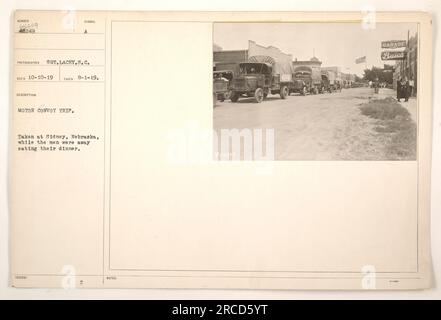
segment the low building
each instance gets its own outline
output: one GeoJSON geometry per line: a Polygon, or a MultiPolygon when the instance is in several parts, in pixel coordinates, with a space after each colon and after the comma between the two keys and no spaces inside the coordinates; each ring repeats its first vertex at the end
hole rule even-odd
{"type": "Polygon", "coordinates": [[[355,75],[353,74],[341,73],[342,85],[346,88],[350,88],[353,84],[355,81],[355,75]]]}
{"type": "Polygon", "coordinates": [[[215,71],[228,70],[233,71],[234,74],[237,74],[239,70],[239,64],[250,60],[257,57],[257,61],[261,60],[260,57],[272,57],[273,69],[276,73],[283,74],[287,74],[291,77],[293,73],[291,63],[293,55],[282,52],[279,48],[272,46],[268,46],[266,47],[258,44],[251,40],[249,40],[247,49],[241,50],[223,50],[218,46],[214,47],[213,56],[213,68],[215,71]]]}
{"type": "Polygon", "coordinates": [[[238,70],[238,64],[244,62],[248,61],[248,50],[224,50],[220,51],[213,51],[213,69],[218,71],[223,70],[228,70],[233,71],[234,74],[237,74],[238,70]]]}

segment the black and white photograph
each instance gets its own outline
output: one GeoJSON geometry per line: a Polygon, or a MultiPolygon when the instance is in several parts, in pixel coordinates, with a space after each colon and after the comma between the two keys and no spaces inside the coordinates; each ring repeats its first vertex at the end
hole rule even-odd
{"type": "Polygon", "coordinates": [[[0,29],[6,40],[3,63],[4,103],[1,108],[4,132],[0,139],[4,146],[3,184],[0,219],[4,241],[0,241],[0,297],[37,299],[116,298],[195,298],[195,302],[176,301],[165,307],[159,319],[258,316],[283,317],[264,299],[330,299],[440,298],[441,233],[433,232],[441,206],[440,190],[441,130],[437,54],[441,41],[436,22],[441,8],[420,7],[403,5],[342,7],[332,4],[306,9],[293,2],[284,9],[267,1],[267,7],[215,8],[181,10],[143,8],[139,5],[94,8],[91,1],[76,0],[85,4],[65,11],[50,1],[45,8],[1,5],[6,28],[0,29]],[[237,300],[204,305],[197,300],[237,300]],[[264,302],[243,303],[253,298],[264,302]]]}
{"type": "Polygon", "coordinates": [[[397,161],[416,160],[417,155],[418,23],[378,23],[373,27],[355,23],[215,23],[213,29],[213,127],[215,134],[215,160],[222,160],[350,160],[397,161]],[[267,151],[266,158],[256,151],[256,145],[267,151]],[[242,145],[235,149],[234,142],[242,145]]]}

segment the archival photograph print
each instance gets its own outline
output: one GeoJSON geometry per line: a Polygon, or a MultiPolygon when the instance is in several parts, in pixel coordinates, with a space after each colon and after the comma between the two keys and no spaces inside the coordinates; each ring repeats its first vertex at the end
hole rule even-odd
{"type": "Polygon", "coordinates": [[[417,142],[418,30],[417,23],[380,23],[367,27],[359,23],[215,23],[213,38],[213,112],[214,160],[344,160],[401,161],[416,160],[417,142]]]}

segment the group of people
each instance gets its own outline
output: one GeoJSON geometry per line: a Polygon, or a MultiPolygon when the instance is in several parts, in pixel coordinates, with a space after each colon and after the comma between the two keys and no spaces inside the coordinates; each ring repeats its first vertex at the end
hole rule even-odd
{"type": "Polygon", "coordinates": [[[385,88],[387,87],[387,83],[385,82],[379,82],[378,78],[374,81],[369,81],[369,83],[368,83],[370,88],[385,88]]]}
{"type": "Polygon", "coordinates": [[[378,78],[377,78],[373,81],[369,81],[369,87],[374,89],[374,93],[378,94],[380,88],[386,88],[387,86],[386,82],[380,82],[378,78]]]}
{"type": "Polygon", "coordinates": [[[409,98],[413,93],[413,91],[414,83],[412,77],[409,81],[407,77],[401,77],[397,82],[397,99],[399,102],[404,98],[406,103],[407,102],[409,98]]]}
{"type": "MultiPolygon", "coordinates": [[[[397,99],[400,103],[401,99],[404,99],[406,103],[407,102],[409,98],[409,97],[413,95],[414,87],[414,81],[411,77],[409,81],[405,75],[405,77],[401,77],[397,82],[397,99]]],[[[369,87],[373,88],[375,93],[379,93],[379,88],[384,88],[383,84],[378,81],[378,79],[375,79],[375,81],[369,81],[369,87]]]]}

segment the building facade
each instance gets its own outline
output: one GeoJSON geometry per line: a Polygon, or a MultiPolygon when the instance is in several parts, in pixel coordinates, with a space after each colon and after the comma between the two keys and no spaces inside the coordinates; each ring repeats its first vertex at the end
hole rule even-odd
{"type": "Polygon", "coordinates": [[[414,84],[414,87],[412,95],[416,96],[417,89],[418,85],[418,34],[409,39],[406,50],[406,56],[404,60],[400,60],[396,62],[395,69],[393,76],[393,86],[395,90],[397,87],[397,82],[402,78],[407,77],[408,80],[413,80],[414,84]]]}
{"type": "Polygon", "coordinates": [[[343,87],[348,88],[352,87],[352,86],[355,81],[355,76],[354,74],[342,73],[341,74],[342,83],[343,87]]]}
{"type": "Polygon", "coordinates": [[[234,71],[232,72],[236,75],[239,69],[238,64],[244,62],[248,61],[248,50],[224,50],[220,51],[213,51],[213,67],[214,71],[227,70],[234,71]]]}

